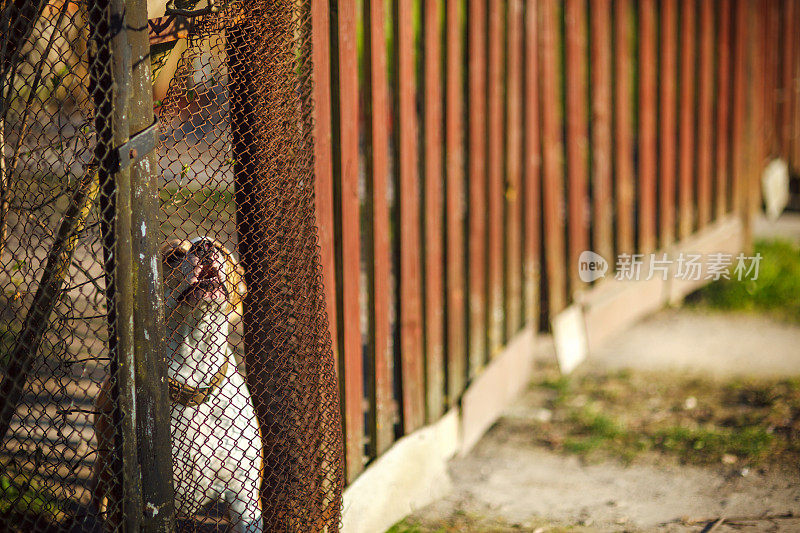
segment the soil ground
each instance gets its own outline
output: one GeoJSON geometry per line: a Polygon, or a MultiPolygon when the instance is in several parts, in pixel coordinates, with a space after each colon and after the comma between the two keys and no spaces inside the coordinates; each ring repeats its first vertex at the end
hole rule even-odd
{"type": "Polygon", "coordinates": [[[393,529],[401,531],[710,531],[800,531],[799,425],[800,409],[800,327],[758,316],[685,309],[664,311],[635,326],[590,359],[569,378],[558,378],[548,346],[541,346],[540,362],[531,387],[505,414],[468,456],[452,460],[450,467],[455,489],[449,497],[415,513],[393,529]]]}
{"type": "Polygon", "coordinates": [[[720,284],[685,308],[664,310],[629,329],[594,354],[569,377],[558,376],[552,342],[539,343],[533,383],[467,456],[454,458],[449,466],[454,488],[450,496],[414,513],[392,528],[392,533],[513,531],[650,532],[800,531],[800,322],[796,314],[800,215],[786,213],[775,222],[757,221],[754,228],[755,238],[795,243],[761,248],[770,255],[761,280],[746,287],[720,284]]]}

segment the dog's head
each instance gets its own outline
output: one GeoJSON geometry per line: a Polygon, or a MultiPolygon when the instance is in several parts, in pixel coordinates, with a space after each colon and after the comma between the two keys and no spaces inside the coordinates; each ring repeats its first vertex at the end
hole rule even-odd
{"type": "Polygon", "coordinates": [[[173,310],[179,308],[208,310],[212,305],[233,319],[233,312],[240,317],[242,313],[242,301],[246,294],[243,270],[231,253],[219,242],[208,237],[199,237],[190,241],[172,240],[164,244],[161,249],[164,278],[165,301],[168,309],[173,310]]]}

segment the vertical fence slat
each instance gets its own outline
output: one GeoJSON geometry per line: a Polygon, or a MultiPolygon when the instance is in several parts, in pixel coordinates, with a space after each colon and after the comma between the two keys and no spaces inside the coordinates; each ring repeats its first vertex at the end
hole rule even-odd
{"type": "Polygon", "coordinates": [[[502,4],[499,0],[491,0],[488,4],[488,80],[487,92],[488,200],[488,251],[488,354],[491,359],[502,347],[504,315],[503,308],[503,255],[504,251],[503,210],[504,201],[503,150],[504,133],[503,114],[503,38],[504,34],[502,4]]]}
{"type": "Polygon", "coordinates": [[[390,302],[391,258],[389,212],[387,193],[389,174],[388,134],[389,106],[385,28],[386,16],[384,0],[366,0],[364,4],[365,42],[365,77],[367,81],[366,116],[368,126],[367,158],[367,190],[366,207],[371,210],[367,225],[370,231],[366,241],[371,248],[367,253],[367,263],[370,328],[368,334],[369,353],[372,360],[370,402],[372,407],[369,425],[370,455],[377,456],[387,450],[393,441],[394,408],[392,394],[392,386],[390,342],[390,302]]]}
{"type": "Polygon", "coordinates": [[[423,24],[423,43],[421,47],[424,62],[423,69],[424,87],[423,100],[424,104],[423,143],[424,171],[423,183],[424,253],[425,268],[424,281],[425,302],[424,309],[425,328],[426,402],[426,421],[433,422],[444,412],[444,376],[443,345],[444,337],[443,281],[443,267],[442,154],[441,30],[438,1],[422,2],[423,24]]]}
{"type": "Polygon", "coordinates": [[[544,242],[546,269],[548,284],[548,310],[551,317],[563,310],[566,304],[563,222],[562,212],[563,206],[563,153],[562,126],[559,106],[555,103],[560,102],[559,73],[560,62],[559,45],[559,34],[560,20],[557,0],[543,0],[539,5],[540,29],[541,101],[543,169],[542,175],[543,187],[544,242]]]}
{"type": "Polygon", "coordinates": [[[446,309],[447,327],[446,334],[448,381],[448,404],[454,405],[465,387],[467,369],[466,360],[465,295],[464,206],[464,168],[462,102],[463,87],[462,82],[462,61],[461,0],[446,0],[446,92],[445,115],[446,193],[445,200],[446,234],[446,282],[447,294],[446,309]]]}
{"type": "Polygon", "coordinates": [[[419,187],[417,165],[416,83],[414,53],[414,33],[412,13],[413,5],[412,0],[394,0],[394,63],[396,70],[395,81],[395,114],[397,154],[395,160],[398,200],[398,222],[396,226],[399,232],[399,288],[398,292],[400,355],[401,364],[403,428],[405,435],[422,426],[425,414],[423,348],[421,285],[419,187]]]}
{"type": "Polygon", "coordinates": [[[721,0],[717,5],[718,30],[716,47],[718,56],[716,112],[716,169],[715,214],[717,218],[721,218],[728,210],[728,201],[730,177],[730,135],[731,87],[731,61],[733,45],[732,32],[733,10],[731,0],[721,0]]]}
{"type": "Polygon", "coordinates": [[[338,143],[338,152],[334,157],[334,174],[340,218],[337,222],[341,232],[337,259],[339,271],[338,277],[340,329],[340,374],[343,378],[344,424],[346,451],[346,471],[348,481],[352,481],[363,468],[363,373],[359,299],[360,291],[359,193],[358,186],[359,149],[358,60],[355,36],[356,28],[356,4],[354,0],[337,0],[332,24],[336,33],[334,62],[338,85],[335,90],[334,134],[338,143]]]}
{"type": "MultiPolygon", "coordinates": [[[[793,80],[790,87],[792,94],[793,103],[792,118],[792,130],[791,159],[793,163],[795,172],[800,170],[800,32],[795,31],[791,33],[792,45],[796,52],[793,65],[793,80]]],[[[796,5],[794,12],[793,27],[800,27],[800,5],[796,5]]],[[[797,4],[797,0],[792,0],[797,4]]]]}
{"type": "Polygon", "coordinates": [[[314,101],[314,146],[316,219],[318,230],[323,281],[330,335],[332,340],[334,356],[338,362],[336,303],[333,186],[332,148],[331,143],[331,99],[330,57],[329,42],[330,38],[328,2],[323,0],[313,0],[311,8],[312,26],[313,95],[314,101]]]}
{"type": "Polygon", "coordinates": [[[657,137],[657,61],[656,0],[640,0],[640,33],[639,44],[640,64],[639,111],[640,115],[639,148],[639,207],[638,212],[639,248],[642,253],[651,252],[655,246],[655,195],[656,191],[657,137]]]}
{"type": "Polygon", "coordinates": [[[592,142],[593,238],[593,249],[607,260],[611,260],[613,252],[612,168],[612,81],[611,0],[595,0],[590,2],[591,44],[592,142]]]}
{"type": "Polygon", "coordinates": [[[794,36],[798,33],[796,23],[797,0],[787,0],[784,5],[784,10],[782,34],[782,50],[783,56],[781,60],[782,70],[781,93],[781,109],[778,114],[781,130],[781,155],[791,163],[794,163],[791,154],[792,135],[795,99],[793,97],[793,90],[795,71],[794,65],[798,51],[794,36]]]}
{"type": "Polygon", "coordinates": [[[634,225],[633,221],[634,211],[634,119],[632,111],[634,57],[633,34],[633,5],[631,0],[616,0],[614,4],[615,14],[615,90],[614,94],[615,108],[615,151],[614,158],[616,182],[617,252],[631,253],[634,248],[634,225]]]}
{"type": "Polygon", "coordinates": [[[506,261],[505,283],[506,303],[506,339],[510,339],[520,328],[522,323],[522,262],[522,121],[522,0],[509,0],[507,15],[507,61],[506,124],[507,137],[506,156],[507,181],[505,198],[506,202],[506,261]]]}
{"type": "Polygon", "coordinates": [[[524,104],[525,112],[524,131],[525,157],[524,180],[525,193],[524,212],[524,272],[525,316],[526,322],[536,330],[538,326],[539,313],[540,249],[541,238],[540,229],[541,145],[539,107],[539,75],[537,2],[527,0],[525,8],[525,47],[524,104]]]}
{"type": "Polygon", "coordinates": [[[714,2],[700,1],[700,17],[699,24],[700,28],[699,59],[698,74],[699,78],[698,93],[698,122],[697,131],[698,139],[697,146],[699,150],[698,154],[697,175],[698,182],[697,191],[697,208],[698,227],[702,228],[711,220],[711,200],[713,152],[713,100],[714,32],[714,2]]]}
{"type": "Polygon", "coordinates": [[[745,171],[744,198],[744,222],[745,248],[750,249],[752,245],[752,222],[761,205],[760,177],[767,157],[777,154],[779,141],[776,121],[778,72],[778,47],[780,4],[773,1],[765,14],[757,3],[751,2],[748,6],[748,16],[751,23],[749,45],[747,49],[748,77],[747,97],[750,108],[750,122],[747,126],[746,142],[748,151],[748,164],[745,171]]]}
{"type": "Polygon", "coordinates": [[[694,165],[697,148],[695,144],[695,65],[696,57],[695,34],[695,0],[683,0],[681,11],[681,49],[680,72],[680,102],[679,135],[679,235],[682,239],[687,237],[691,234],[694,224],[693,199],[694,165]]]}
{"type": "Polygon", "coordinates": [[[486,358],[485,302],[486,244],[486,161],[485,150],[486,118],[485,95],[486,88],[485,29],[485,4],[483,0],[469,0],[468,24],[469,28],[469,58],[468,121],[469,149],[468,153],[469,175],[469,332],[469,376],[474,377],[486,358]]]}
{"type": "Polygon", "coordinates": [[[660,243],[662,247],[667,247],[673,242],[675,234],[675,197],[677,156],[676,152],[677,130],[677,47],[678,29],[677,24],[678,0],[663,0],[661,4],[660,57],[660,150],[659,197],[660,219],[660,243]]]}
{"type": "Polygon", "coordinates": [[[732,182],[732,210],[739,214],[742,204],[742,185],[744,181],[745,171],[746,153],[744,141],[745,137],[746,74],[746,52],[748,29],[747,10],[746,1],[733,2],[735,7],[734,20],[733,57],[733,84],[731,134],[731,150],[733,155],[732,182]]]}
{"type": "Polygon", "coordinates": [[[762,71],[764,90],[760,95],[763,101],[757,105],[762,105],[765,111],[764,121],[765,133],[764,145],[767,155],[777,155],[779,148],[778,124],[780,108],[779,87],[780,55],[778,46],[781,27],[780,20],[781,8],[786,0],[767,0],[759,3],[756,9],[765,16],[765,25],[762,32],[760,27],[759,30],[761,42],[759,46],[763,47],[763,52],[759,60],[763,60],[763,67],[762,71]]]}
{"type": "Polygon", "coordinates": [[[588,149],[587,82],[587,35],[586,4],[584,0],[566,0],[564,7],[565,28],[566,108],[566,157],[568,201],[568,256],[567,269],[569,273],[570,294],[581,288],[582,283],[578,275],[578,258],[581,252],[588,249],[588,149]]]}

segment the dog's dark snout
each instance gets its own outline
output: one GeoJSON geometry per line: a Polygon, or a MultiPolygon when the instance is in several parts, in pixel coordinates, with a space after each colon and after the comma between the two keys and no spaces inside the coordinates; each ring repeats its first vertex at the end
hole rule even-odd
{"type": "Polygon", "coordinates": [[[213,261],[214,244],[210,240],[203,239],[193,244],[191,250],[198,258],[202,262],[208,262],[213,261]]]}

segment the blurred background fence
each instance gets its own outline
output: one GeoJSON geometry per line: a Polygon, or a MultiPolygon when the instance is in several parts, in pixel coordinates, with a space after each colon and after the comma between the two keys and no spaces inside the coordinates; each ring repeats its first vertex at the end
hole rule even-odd
{"type": "Polygon", "coordinates": [[[317,208],[329,315],[339,367],[345,425],[347,476],[350,481],[398,438],[436,420],[458,401],[465,388],[523,327],[547,329],[550,320],[591,287],[578,278],[577,258],[583,250],[595,250],[613,265],[616,254],[664,251],[710,227],[734,219],[742,223],[746,244],[752,214],[761,207],[760,175],[770,158],[783,157],[796,177],[800,163],[800,7],[796,0],[644,0],[370,1],[343,0],[313,3],[316,139],[317,208]]]}

